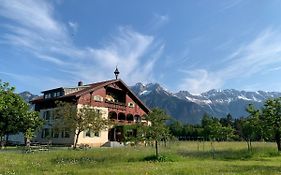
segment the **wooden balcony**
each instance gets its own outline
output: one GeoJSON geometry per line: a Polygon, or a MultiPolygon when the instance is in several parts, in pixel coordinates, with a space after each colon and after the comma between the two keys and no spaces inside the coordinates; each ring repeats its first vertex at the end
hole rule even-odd
{"type": "Polygon", "coordinates": [[[111,119],[111,120],[114,124],[121,125],[131,125],[136,123],[134,121],[122,120],[111,119]]]}
{"type": "Polygon", "coordinates": [[[122,111],[126,111],[126,107],[125,103],[115,102],[107,101],[106,99],[105,103],[105,107],[112,109],[121,110],[122,111]]]}

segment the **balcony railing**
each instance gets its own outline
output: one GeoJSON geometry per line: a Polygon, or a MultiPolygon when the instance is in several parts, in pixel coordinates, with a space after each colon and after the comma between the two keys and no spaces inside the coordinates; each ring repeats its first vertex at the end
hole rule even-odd
{"type": "Polygon", "coordinates": [[[128,125],[137,123],[133,121],[123,120],[111,119],[111,121],[115,124],[122,124],[120,125],[124,124],[128,125]]]}
{"type": "Polygon", "coordinates": [[[113,102],[105,100],[105,106],[109,108],[114,109],[125,111],[126,111],[126,107],[125,103],[115,102],[113,102]]]}

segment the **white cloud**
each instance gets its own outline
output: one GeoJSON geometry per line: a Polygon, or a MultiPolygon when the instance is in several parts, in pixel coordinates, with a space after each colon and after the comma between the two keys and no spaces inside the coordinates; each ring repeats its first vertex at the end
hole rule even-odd
{"type": "MultiPolygon", "coordinates": [[[[36,58],[54,65],[57,70],[52,66],[53,71],[60,71],[72,76],[72,81],[82,80],[88,82],[90,82],[113,78],[113,72],[116,64],[121,72],[120,77],[130,84],[140,81],[148,81],[153,78],[152,70],[156,62],[160,56],[164,47],[163,43],[160,43],[152,36],[142,34],[127,26],[120,26],[114,34],[104,42],[100,48],[88,47],[81,48],[76,46],[71,36],[71,32],[67,26],[71,27],[73,31],[77,30],[78,23],[70,21],[65,23],[54,18],[56,16],[54,7],[47,1],[25,0],[27,1],[16,0],[12,1],[8,0],[2,0],[0,4],[0,16],[7,18],[11,21],[4,25],[6,32],[0,35],[3,43],[11,45],[33,54],[36,58]]],[[[166,21],[168,17],[162,16],[160,21],[166,21]]]]}
{"type": "Polygon", "coordinates": [[[72,27],[73,32],[76,33],[78,29],[78,23],[76,22],[69,21],[68,24],[71,29],[72,27]]]}
{"type": "Polygon", "coordinates": [[[276,67],[281,66],[281,33],[277,31],[271,29],[267,29],[260,33],[257,37],[247,44],[242,47],[238,47],[236,51],[228,56],[224,63],[221,65],[221,69],[211,71],[204,69],[197,69],[190,71],[186,73],[186,77],[182,80],[182,84],[180,87],[188,90],[193,93],[200,93],[210,89],[219,88],[223,86],[226,81],[236,79],[241,79],[246,77],[257,76],[257,74],[272,69],[272,67],[276,67]]]}
{"type": "Polygon", "coordinates": [[[161,50],[165,47],[161,44],[154,43],[154,37],[141,34],[133,30],[129,27],[120,27],[116,35],[108,40],[104,44],[101,48],[87,48],[88,55],[91,59],[85,60],[89,63],[93,63],[97,68],[95,68],[90,72],[87,70],[80,70],[82,71],[81,75],[83,75],[84,79],[91,80],[93,76],[99,77],[98,80],[106,79],[104,77],[112,77],[114,69],[117,64],[120,71],[120,77],[130,84],[140,81],[149,81],[147,75],[152,75],[152,68],[147,67],[154,67],[155,63],[159,57],[159,52],[162,53],[161,50]],[[151,59],[145,59],[145,57],[154,57],[151,59]]]}
{"type": "Polygon", "coordinates": [[[187,73],[187,77],[184,79],[179,88],[182,89],[188,89],[191,93],[195,94],[199,94],[208,90],[218,88],[222,85],[222,80],[213,73],[203,69],[196,69],[196,70],[185,72],[187,73]]]}
{"type": "Polygon", "coordinates": [[[63,36],[64,34],[64,27],[54,20],[52,18],[53,9],[51,5],[43,1],[26,0],[24,1],[16,0],[12,1],[8,0],[3,0],[1,1],[0,10],[1,8],[0,13],[1,15],[13,20],[24,27],[28,28],[32,28],[38,32],[46,32],[63,36]]]}

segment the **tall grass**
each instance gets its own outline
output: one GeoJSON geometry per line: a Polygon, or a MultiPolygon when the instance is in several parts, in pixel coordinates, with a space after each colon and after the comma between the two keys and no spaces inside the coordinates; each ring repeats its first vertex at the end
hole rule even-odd
{"type": "Polygon", "coordinates": [[[273,143],[260,143],[262,142],[253,143],[253,151],[249,152],[245,143],[241,142],[213,142],[214,150],[212,148],[210,142],[176,142],[169,143],[167,147],[161,146],[160,151],[162,159],[159,161],[153,161],[150,157],[154,155],[154,147],[136,147],[114,148],[95,148],[87,150],[82,150],[54,149],[44,152],[38,152],[26,154],[19,150],[5,151],[0,151],[0,174],[75,174],[277,174],[281,173],[281,166],[280,168],[281,157],[277,151],[273,143]]]}

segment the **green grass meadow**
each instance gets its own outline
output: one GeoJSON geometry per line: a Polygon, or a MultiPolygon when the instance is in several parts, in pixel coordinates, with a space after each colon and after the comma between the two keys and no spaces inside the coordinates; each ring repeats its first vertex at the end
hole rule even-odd
{"type": "Polygon", "coordinates": [[[29,153],[23,153],[21,148],[10,148],[0,151],[0,175],[17,174],[21,175],[28,174],[43,174],[47,175],[54,174],[67,174],[71,175],[82,174],[91,174],[95,175],[102,174],[142,174],[146,175],[159,174],[219,174],[273,174],[281,174],[281,155],[277,152],[275,143],[265,143],[261,142],[253,143],[253,149],[251,152],[247,151],[247,147],[245,142],[213,142],[215,150],[211,150],[211,142],[193,142],[178,142],[168,143],[167,147],[160,146],[161,157],[159,161],[152,161],[150,160],[154,152],[154,148],[141,146],[135,147],[111,148],[95,148],[84,150],[73,150],[65,148],[53,148],[48,151],[29,153]]]}

